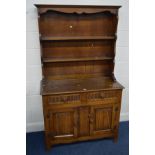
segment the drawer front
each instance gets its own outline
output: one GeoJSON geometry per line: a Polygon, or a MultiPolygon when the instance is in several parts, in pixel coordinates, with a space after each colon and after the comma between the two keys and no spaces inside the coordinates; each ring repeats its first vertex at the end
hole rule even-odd
{"type": "Polygon", "coordinates": [[[112,90],[111,92],[111,90],[109,91],[110,90],[106,91],[92,92],[87,94],[87,101],[90,102],[94,102],[99,101],[97,102],[102,101],[103,101],[107,99],[114,99],[118,100],[120,95],[120,91],[116,91],[112,90]]]}
{"type": "Polygon", "coordinates": [[[68,107],[72,106],[73,107],[89,105],[98,104],[102,104],[109,103],[113,102],[118,103],[120,102],[121,95],[121,91],[117,90],[109,90],[107,91],[89,92],[87,92],[79,94],[68,94],[64,95],[64,94],[48,96],[46,98],[46,102],[45,100],[44,105],[47,105],[47,108],[52,108],[64,106],[62,107],[68,107]]]}
{"type": "Polygon", "coordinates": [[[81,99],[80,94],[70,94],[68,95],[59,95],[49,96],[48,98],[48,102],[47,100],[48,104],[63,104],[66,103],[64,104],[68,103],[66,104],[73,103],[80,103],[80,97],[81,99]]]}

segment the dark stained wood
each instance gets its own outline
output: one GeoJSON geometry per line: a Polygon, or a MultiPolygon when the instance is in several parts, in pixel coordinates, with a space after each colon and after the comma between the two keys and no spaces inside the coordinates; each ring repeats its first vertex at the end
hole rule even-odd
{"type": "Polygon", "coordinates": [[[42,37],[41,35],[40,40],[43,41],[54,41],[69,40],[109,40],[116,39],[116,36],[76,36],[70,37],[72,36],[67,37],[69,36],[65,37],[50,37],[52,36],[48,37],[42,37]]]}
{"type": "Polygon", "coordinates": [[[41,94],[43,98],[43,107],[45,131],[45,138],[46,148],[49,149],[53,144],[69,143],[79,141],[98,139],[108,137],[113,137],[116,142],[118,138],[119,119],[120,115],[122,91],[124,87],[115,79],[114,72],[115,47],[116,43],[117,35],[118,10],[121,6],[95,6],[65,5],[36,5],[38,12],[38,18],[41,50],[42,72],[43,78],[41,84],[41,94]]]}
{"type": "Polygon", "coordinates": [[[113,41],[103,40],[85,40],[83,41],[79,40],[75,41],[75,40],[66,41],[62,41],[58,40],[60,41],[43,41],[42,44],[42,54],[43,60],[46,59],[50,59],[54,61],[56,59],[66,60],[67,59],[78,59],[76,60],[83,59],[81,60],[95,59],[101,57],[102,59],[104,58],[106,59],[107,57],[114,58],[114,43],[113,41]]]}
{"type": "Polygon", "coordinates": [[[109,13],[81,14],[80,15],[76,14],[66,14],[59,12],[52,11],[47,13],[40,16],[42,17],[39,19],[39,23],[41,35],[41,40],[70,40],[89,39],[99,39],[115,39],[115,34],[117,26],[117,16],[114,15],[109,13]],[[95,31],[92,30],[94,29],[95,31]]]}
{"type": "Polygon", "coordinates": [[[73,9],[77,8],[82,9],[86,9],[90,8],[95,9],[93,8],[97,9],[101,9],[99,8],[104,9],[102,8],[107,9],[117,9],[117,10],[122,6],[116,5],[67,5],[53,4],[34,4],[38,9],[41,8],[41,9],[46,8],[50,8],[51,9],[56,8],[60,8],[62,10],[64,8],[66,8],[66,12],[68,9],[73,9]]]}
{"type": "Polygon", "coordinates": [[[70,139],[74,137],[77,137],[77,110],[75,110],[71,108],[65,108],[67,109],[62,108],[64,109],[53,109],[48,111],[48,115],[49,123],[48,121],[49,127],[48,135],[52,137],[52,139],[70,139]]]}
{"type": "Polygon", "coordinates": [[[75,62],[82,61],[88,61],[103,60],[113,60],[113,58],[111,57],[90,57],[82,58],[84,57],[80,57],[78,58],[65,58],[67,59],[61,58],[56,58],[50,59],[52,58],[44,58],[43,60],[44,64],[46,61],[47,63],[50,62],[71,62],[74,61],[72,62],[77,61],[75,62]]]}
{"type": "Polygon", "coordinates": [[[98,6],[92,5],[87,6],[83,5],[84,6],[78,5],[51,5],[43,4],[45,5],[38,4],[34,5],[38,8],[38,13],[41,14],[48,12],[46,11],[50,11],[52,10],[61,12],[66,13],[75,13],[79,14],[86,13],[86,14],[93,13],[105,12],[107,11],[113,14],[117,14],[118,13],[118,9],[122,6],[100,6],[102,5],[98,6]]]}
{"type": "Polygon", "coordinates": [[[78,130],[78,135],[79,137],[90,136],[90,121],[89,123],[90,119],[90,107],[84,106],[85,107],[81,107],[83,106],[79,107],[79,117],[78,120],[79,120],[78,124],[79,122],[78,127],[79,127],[78,130]]]}
{"type": "Polygon", "coordinates": [[[45,80],[43,81],[42,94],[45,95],[59,94],[69,93],[86,92],[98,90],[118,90],[123,89],[123,86],[121,85],[116,81],[114,82],[112,79],[100,77],[96,78],[96,77],[94,78],[85,78],[75,79],[51,80],[45,80]]]}
{"type": "Polygon", "coordinates": [[[99,105],[95,106],[97,105],[91,107],[91,122],[90,122],[92,126],[91,131],[91,133],[92,135],[103,134],[103,132],[108,132],[106,131],[112,130],[112,122],[113,118],[112,117],[113,109],[113,105],[109,104],[108,105],[104,106],[106,105],[99,105]]]}
{"type": "Polygon", "coordinates": [[[66,78],[67,79],[72,76],[73,77],[78,77],[78,75],[82,75],[83,76],[88,75],[93,76],[98,75],[107,76],[111,76],[113,69],[114,66],[113,61],[112,61],[106,60],[108,61],[92,61],[74,62],[69,62],[51,63],[44,63],[43,69],[43,73],[44,75],[47,79],[50,78],[57,79],[55,78],[60,77],[62,79],[66,78]]]}

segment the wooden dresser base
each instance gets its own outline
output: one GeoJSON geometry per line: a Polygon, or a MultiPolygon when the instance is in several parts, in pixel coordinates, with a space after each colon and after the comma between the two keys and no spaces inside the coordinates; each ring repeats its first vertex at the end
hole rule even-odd
{"type": "Polygon", "coordinates": [[[70,140],[65,140],[57,142],[55,142],[48,138],[45,138],[46,142],[45,145],[46,143],[46,149],[49,150],[51,149],[53,145],[62,144],[72,143],[77,142],[85,141],[92,140],[102,139],[109,138],[113,138],[114,143],[116,143],[118,140],[118,131],[117,131],[113,134],[111,133],[110,135],[110,133],[105,135],[91,136],[93,137],[88,136],[90,137],[83,137],[70,140]]]}
{"type": "Polygon", "coordinates": [[[43,95],[43,103],[45,123],[45,129],[46,145],[48,149],[53,145],[57,144],[61,144],[89,140],[105,138],[113,138],[116,143],[118,136],[119,118],[120,114],[121,100],[122,90],[104,90],[100,91],[82,92],[77,93],[53,95],[43,95]]]}

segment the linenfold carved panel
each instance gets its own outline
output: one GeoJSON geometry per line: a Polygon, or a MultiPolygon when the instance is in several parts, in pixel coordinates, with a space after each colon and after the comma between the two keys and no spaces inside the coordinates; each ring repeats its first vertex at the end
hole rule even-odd
{"type": "Polygon", "coordinates": [[[97,131],[111,129],[112,121],[112,108],[96,108],[93,110],[95,110],[94,114],[95,113],[94,117],[95,116],[94,130],[97,131]]]}
{"type": "Polygon", "coordinates": [[[103,92],[96,92],[88,93],[87,98],[89,100],[96,100],[101,99],[114,97],[118,97],[119,96],[119,92],[113,91],[103,91],[105,92],[101,91],[103,92]]]}
{"type": "Polygon", "coordinates": [[[79,102],[80,100],[80,95],[78,94],[73,94],[71,95],[65,95],[51,96],[48,98],[48,103],[52,104],[53,102],[53,104],[57,103],[61,103],[74,102],[79,102]]]}

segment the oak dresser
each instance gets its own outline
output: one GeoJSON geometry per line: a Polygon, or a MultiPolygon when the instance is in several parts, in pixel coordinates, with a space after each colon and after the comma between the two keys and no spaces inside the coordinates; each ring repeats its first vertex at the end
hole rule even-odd
{"type": "Polygon", "coordinates": [[[41,93],[43,100],[43,110],[44,116],[45,136],[46,148],[48,149],[55,144],[69,143],[79,141],[96,139],[110,137],[116,141],[118,137],[118,133],[120,113],[122,91],[124,87],[116,81],[114,74],[115,56],[115,50],[117,35],[116,35],[118,19],[118,10],[121,6],[101,6],[57,5],[36,5],[38,12],[38,19],[40,38],[42,69],[41,93]]]}

